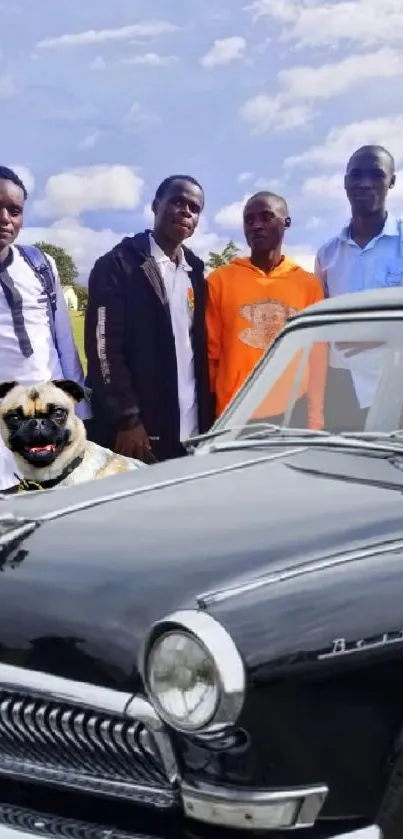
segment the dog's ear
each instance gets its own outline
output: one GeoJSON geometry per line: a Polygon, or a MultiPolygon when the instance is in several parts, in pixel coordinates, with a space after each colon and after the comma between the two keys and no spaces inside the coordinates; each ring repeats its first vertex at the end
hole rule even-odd
{"type": "Polygon", "coordinates": [[[71,380],[56,380],[51,383],[55,386],[59,388],[67,394],[77,403],[78,403],[84,399],[85,395],[84,389],[77,383],[71,380]]]}
{"type": "Polygon", "coordinates": [[[3,399],[18,383],[14,381],[12,382],[4,382],[0,383],[0,399],[3,399]]]}

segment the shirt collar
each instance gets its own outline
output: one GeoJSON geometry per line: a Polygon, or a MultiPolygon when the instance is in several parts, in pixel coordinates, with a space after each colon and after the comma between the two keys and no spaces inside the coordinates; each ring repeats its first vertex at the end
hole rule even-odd
{"type": "MultiPolygon", "coordinates": [[[[150,247],[150,251],[151,255],[157,263],[161,264],[165,263],[174,264],[164,252],[156,242],[152,234],[149,234],[150,247]]],[[[179,262],[176,269],[182,269],[189,273],[192,270],[185,258],[184,252],[182,247],[180,251],[179,262]]]]}
{"type": "MultiPolygon", "coordinates": [[[[394,237],[400,237],[401,233],[400,229],[402,225],[400,220],[388,213],[383,227],[381,231],[374,239],[378,239],[383,236],[394,237]]],[[[342,229],[338,239],[344,241],[351,241],[350,230],[351,219],[342,229]]]]}

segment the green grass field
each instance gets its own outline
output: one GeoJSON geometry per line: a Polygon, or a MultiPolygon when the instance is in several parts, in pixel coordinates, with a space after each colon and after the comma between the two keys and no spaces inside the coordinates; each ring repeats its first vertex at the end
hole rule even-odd
{"type": "Polygon", "coordinates": [[[72,326],[74,338],[80,357],[85,373],[86,371],[86,360],[84,350],[84,313],[78,312],[70,311],[70,315],[72,326]]]}

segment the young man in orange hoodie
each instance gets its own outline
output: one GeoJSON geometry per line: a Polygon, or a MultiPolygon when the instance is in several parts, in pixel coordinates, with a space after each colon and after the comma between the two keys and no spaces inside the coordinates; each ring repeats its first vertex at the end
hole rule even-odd
{"type": "MultiPolygon", "coordinates": [[[[245,238],[251,250],[250,257],[237,257],[230,263],[213,271],[208,277],[208,299],[206,316],[211,390],[215,397],[216,418],[221,414],[290,316],[324,298],[323,289],[317,278],[300,267],[282,253],[284,233],[292,224],[284,198],[268,192],[259,192],[250,198],[244,207],[243,220],[245,238]]],[[[323,427],[323,395],[326,372],[326,360],[322,349],[311,353],[309,368],[304,378],[297,402],[299,425],[318,429],[323,427]]],[[[284,378],[276,384],[265,401],[264,411],[259,411],[259,416],[279,421],[284,413],[295,376],[295,365],[291,365],[284,378]]]]}

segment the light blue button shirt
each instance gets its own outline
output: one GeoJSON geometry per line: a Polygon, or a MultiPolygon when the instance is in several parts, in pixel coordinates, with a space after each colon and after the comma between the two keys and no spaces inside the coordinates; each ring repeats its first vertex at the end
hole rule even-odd
{"type": "Polygon", "coordinates": [[[341,294],[385,287],[384,288],[403,285],[403,229],[401,220],[388,215],[382,231],[363,248],[351,239],[349,225],[342,229],[341,233],[324,244],[318,251],[315,263],[315,273],[322,282],[326,296],[331,297],[341,294]]]}
{"type": "MultiPolygon", "coordinates": [[[[343,228],[340,234],[327,242],[318,250],[315,262],[315,274],[321,280],[326,297],[332,297],[342,294],[373,289],[403,286],[403,230],[402,221],[388,214],[382,231],[362,248],[350,238],[350,224],[343,228]]],[[[333,346],[330,353],[330,363],[332,367],[349,369],[352,376],[360,408],[368,408],[372,403],[380,374],[383,349],[376,349],[348,358],[333,346]]]]}

